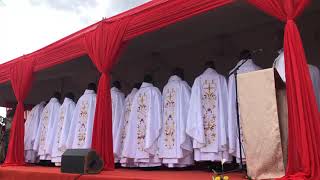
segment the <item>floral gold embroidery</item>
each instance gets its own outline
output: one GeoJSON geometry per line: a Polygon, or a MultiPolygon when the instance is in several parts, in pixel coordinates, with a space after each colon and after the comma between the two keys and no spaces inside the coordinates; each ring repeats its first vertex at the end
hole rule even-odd
{"type": "Polygon", "coordinates": [[[79,146],[83,146],[86,140],[87,127],[88,115],[88,107],[89,105],[87,101],[82,101],[84,102],[81,102],[80,112],[79,117],[80,119],[78,123],[79,123],[78,136],[78,141],[77,145],[79,146]]]}
{"type": "MultiPolygon", "coordinates": [[[[64,121],[65,117],[65,114],[63,110],[60,112],[60,113],[58,125],[58,134],[57,134],[58,136],[57,141],[57,145],[59,145],[61,140],[61,135],[64,121]]],[[[61,153],[60,149],[61,148],[58,149],[61,153]]]]}
{"type": "Polygon", "coordinates": [[[127,102],[126,100],[125,108],[124,121],[124,128],[122,129],[121,138],[121,144],[123,144],[126,137],[127,131],[128,129],[129,117],[131,110],[132,102],[132,98],[130,98],[130,100],[129,98],[127,102]]]}
{"type": "Polygon", "coordinates": [[[214,143],[216,139],[216,100],[217,102],[216,92],[217,86],[214,80],[205,80],[203,84],[202,93],[202,97],[201,101],[202,105],[202,111],[203,117],[204,129],[206,140],[207,145],[214,143]]]}
{"type": "Polygon", "coordinates": [[[48,128],[49,120],[49,113],[48,108],[45,108],[43,112],[44,113],[42,122],[41,127],[40,136],[39,149],[40,149],[39,151],[40,153],[44,153],[45,149],[45,145],[48,128]]]}
{"type": "Polygon", "coordinates": [[[146,121],[148,108],[147,105],[147,96],[144,92],[144,94],[139,94],[138,99],[138,103],[139,103],[137,111],[137,121],[138,119],[137,126],[137,138],[138,150],[143,151],[144,151],[145,140],[146,132],[146,121]]]}
{"type": "Polygon", "coordinates": [[[165,101],[164,108],[164,141],[165,147],[168,149],[172,149],[175,145],[175,119],[176,113],[175,115],[176,97],[176,93],[175,89],[167,89],[165,93],[165,98],[164,103],[165,101]]]}

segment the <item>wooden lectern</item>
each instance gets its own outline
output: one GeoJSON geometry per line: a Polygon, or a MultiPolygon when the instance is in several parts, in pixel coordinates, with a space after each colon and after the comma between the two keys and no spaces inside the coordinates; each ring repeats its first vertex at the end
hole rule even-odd
{"type": "Polygon", "coordinates": [[[287,159],[287,105],[285,85],[276,71],[272,68],[238,75],[238,93],[240,121],[243,133],[243,145],[245,152],[248,174],[248,175],[254,179],[268,179],[279,178],[285,175],[285,170],[287,159]]]}

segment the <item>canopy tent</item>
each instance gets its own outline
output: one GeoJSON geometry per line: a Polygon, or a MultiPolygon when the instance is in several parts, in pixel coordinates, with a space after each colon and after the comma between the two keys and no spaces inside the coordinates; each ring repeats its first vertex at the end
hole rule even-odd
{"type": "MultiPolygon", "coordinates": [[[[5,82],[11,79],[11,83],[19,104],[14,119],[8,154],[6,160],[6,164],[23,164],[23,130],[23,116],[21,116],[23,109],[22,103],[25,99],[27,102],[29,97],[26,90],[30,88],[32,74],[36,74],[36,80],[33,88],[36,87],[44,86],[45,81],[40,82],[42,76],[49,78],[56,75],[54,73],[50,75],[50,71],[44,69],[57,65],[58,66],[52,68],[63,69],[62,63],[71,64],[66,71],[70,71],[70,67],[80,66],[77,61],[85,64],[83,71],[87,72],[92,71],[93,75],[86,79],[85,83],[89,80],[93,81],[98,79],[98,74],[93,68],[92,64],[85,60],[90,58],[98,69],[102,74],[99,84],[98,93],[98,98],[93,137],[93,146],[102,156],[106,163],[106,169],[113,169],[113,159],[112,146],[109,83],[109,73],[118,55],[118,50],[122,47],[123,43],[147,32],[150,32],[173,23],[210,10],[215,8],[233,2],[231,1],[223,1],[209,0],[195,1],[177,0],[165,1],[161,1],[152,1],[132,10],[109,19],[104,20],[35,52],[16,59],[2,65],[0,69],[0,82],[5,82]]],[[[318,144],[318,140],[314,139],[320,127],[316,123],[319,117],[317,111],[314,96],[311,87],[311,83],[306,64],[302,47],[293,51],[288,43],[285,47],[286,62],[295,62],[291,66],[286,63],[287,71],[287,75],[295,78],[294,80],[289,77],[287,83],[289,103],[293,101],[299,102],[289,104],[289,128],[292,124],[292,132],[289,136],[289,157],[297,161],[288,166],[288,175],[303,172],[303,176],[310,177],[318,177],[317,171],[319,167],[315,160],[320,158],[317,150],[318,144]],[[297,68],[304,68],[299,71],[292,72],[289,70],[297,68]],[[301,56],[291,56],[299,51],[301,56]],[[301,126],[301,131],[294,126],[301,126]],[[301,82],[299,85],[292,82],[301,82]],[[315,127],[308,131],[309,127],[315,127]],[[299,91],[303,89],[308,91],[299,91]],[[297,90],[297,92],[291,92],[297,90]]],[[[305,0],[297,2],[288,0],[289,1],[277,1],[273,2],[274,8],[280,8],[280,11],[285,10],[288,4],[293,3],[292,10],[297,7],[299,12],[303,9],[305,0]]],[[[291,28],[286,28],[286,42],[300,36],[295,31],[293,35],[288,33],[291,28]]],[[[72,87],[66,79],[60,81],[60,86],[66,85],[72,87]]],[[[266,22],[267,16],[261,15],[262,21],[266,22]]],[[[221,16],[216,16],[214,20],[229,17],[221,16]]],[[[84,84],[73,85],[73,87],[84,87],[84,84]]],[[[30,93],[38,96],[33,89],[30,93]]],[[[256,1],[263,4],[268,1],[256,1]]],[[[302,44],[299,38],[297,38],[298,44],[302,44]]],[[[228,31],[226,28],[220,31],[228,31]]],[[[259,24],[260,20],[254,22],[259,24]]],[[[293,16],[287,19],[294,19],[293,16]]],[[[284,17],[286,13],[281,13],[284,17]]],[[[290,25],[294,22],[290,20],[290,25]]],[[[72,71],[68,73],[77,73],[72,71]]],[[[6,96],[11,94],[7,92],[6,96]]],[[[235,18],[229,16],[230,19],[235,18]]]]}

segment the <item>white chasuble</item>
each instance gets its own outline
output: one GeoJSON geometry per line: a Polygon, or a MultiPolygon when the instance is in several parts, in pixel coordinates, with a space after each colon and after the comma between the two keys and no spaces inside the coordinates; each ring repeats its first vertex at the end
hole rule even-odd
{"type": "Polygon", "coordinates": [[[72,119],[75,107],[75,103],[70,99],[66,97],[58,112],[58,118],[54,126],[56,130],[56,133],[52,138],[53,147],[52,152],[52,157],[51,161],[57,165],[60,165],[61,161],[61,157],[64,152],[65,152],[66,148],[64,145],[67,137],[70,126],[71,120],[72,119]]]}
{"type": "Polygon", "coordinates": [[[227,119],[227,86],[225,77],[219,74],[213,68],[208,68],[204,73],[195,79],[192,89],[186,129],[187,134],[193,138],[194,158],[197,161],[220,161],[228,157],[227,146],[227,129],[226,125],[227,119]]]}
{"type": "Polygon", "coordinates": [[[45,107],[41,115],[39,129],[39,137],[34,145],[34,149],[38,147],[39,148],[38,153],[39,157],[40,155],[40,160],[51,160],[52,147],[52,143],[50,141],[51,137],[56,133],[53,126],[58,117],[58,111],[61,105],[60,104],[57,98],[51,98],[49,102],[45,107]]]}
{"type": "MultiPolygon", "coordinates": [[[[228,130],[228,143],[229,153],[234,156],[236,157],[238,162],[240,161],[240,146],[238,136],[239,138],[238,131],[237,117],[236,94],[236,86],[235,77],[234,75],[230,75],[228,85],[228,126],[227,124],[228,130]]],[[[237,67],[242,64],[242,65],[237,72],[238,74],[250,72],[259,70],[261,69],[259,66],[255,65],[253,61],[251,59],[247,60],[243,65],[243,60],[239,61],[235,68],[232,70],[229,72],[233,72],[236,67],[237,67]]],[[[242,154],[243,160],[245,159],[245,155],[243,143],[241,143],[242,145],[242,154]]],[[[240,125],[240,130],[241,142],[243,142],[242,128],[240,125]]]]}
{"type": "Polygon", "coordinates": [[[133,167],[134,165],[133,159],[131,159],[123,157],[122,153],[123,149],[124,141],[127,136],[129,136],[131,135],[126,133],[128,133],[128,126],[129,118],[130,112],[131,114],[133,100],[138,90],[139,89],[133,88],[131,92],[127,96],[125,99],[124,115],[123,119],[122,128],[121,126],[119,127],[121,131],[118,131],[117,138],[116,142],[120,142],[118,145],[120,146],[121,158],[120,160],[121,166],[126,167],[133,167]]]}
{"type": "Polygon", "coordinates": [[[119,138],[116,137],[121,134],[119,132],[122,130],[119,128],[123,126],[124,106],[125,97],[123,93],[117,88],[116,87],[112,87],[110,93],[111,91],[112,109],[112,124],[113,144],[113,149],[115,162],[119,162],[120,161],[121,151],[120,146],[121,148],[121,142],[118,142],[119,138]]]}
{"type": "MultiPolygon", "coordinates": [[[[309,69],[310,75],[312,82],[316,98],[318,107],[318,111],[320,111],[320,79],[319,70],[316,66],[310,65],[309,64],[309,69]]],[[[286,82],[285,72],[285,68],[284,51],[282,50],[279,51],[279,56],[275,59],[273,67],[274,66],[277,70],[277,71],[284,82],[286,82]]]]}
{"type": "Polygon", "coordinates": [[[25,129],[24,142],[25,158],[25,162],[30,163],[35,163],[37,160],[37,151],[33,150],[33,145],[34,147],[35,140],[37,137],[37,133],[39,125],[40,120],[40,116],[44,108],[45,104],[45,102],[41,102],[41,103],[37,105],[34,107],[33,108],[29,114],[25,123],[25,129]]]}
{"type": "Polygon", "coordinates": [[[186,128],[188,109],[189,109],[190,93],[191,89],[187,83],[177,76],[171,76],[168,82],[164,88],[162,93],[163,99],[163,107],[162,126],[161,133],[159,141],[159,157],[162,158],[162,163],[167,165],[169,167],[181,167],[193,164],[193,151],[191,138],[186,134],[186,128]]]}
{"type": "Polygon", "coordinates": [[[309,65],[309,69],[312,82],[314,90],[314,92],[316,97],[318,108],[319,113],[320,111],[320,73],[319,68],[313,65],[309,65]]]}
{"type": "Polygon", "coordinates": [[[66,144],[66,148],[69,149],[76,149],[91,148],[92,138],[92,134],[94,122],[94,117],[96,105],[96,95],[94,91],[92,90],[85,90],[84,94],[81,96],[76,105],[70,127],[69,133],[66,144]]]}
{"type": "Polygon", "coordinates": [[[144,82],[141,87],[136,94],[134,98],[132,106],[128,124],[127,135],[124,141],[123,154],[124,158],[132,158],[136,166],[145,167],[160,166],[161,164],[160,160],[158,157],[158,140],[160,133],[162,117],[162,112],[161,93],[158,88],[154,87],[152,84],[144,82]]]}

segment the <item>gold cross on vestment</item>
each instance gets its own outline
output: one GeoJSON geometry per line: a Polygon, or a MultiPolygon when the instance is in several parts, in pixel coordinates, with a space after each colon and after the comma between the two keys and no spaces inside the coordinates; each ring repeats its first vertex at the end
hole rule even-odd
{"type": "Polygon", "coordinates": [[[144,98],[145,94],[139,96],[141,97],[140,100],[143,105],[144,103],[144,98]]]}
{"type": "Polygon", "coordinates": [[[170,91],[168,98],[169,96],[169,101],[171,102],[172,101],[172,97],[173,97],[172,93],[170,91]]]}
{"type": "Polygon", "coordinates": [[[209,91],[209,94],[211,94],[211,89],[213,89],[213,87],[211,87],[211,83],[209,83],[208,87],[204,88],[205,89],[209,91]]]}

